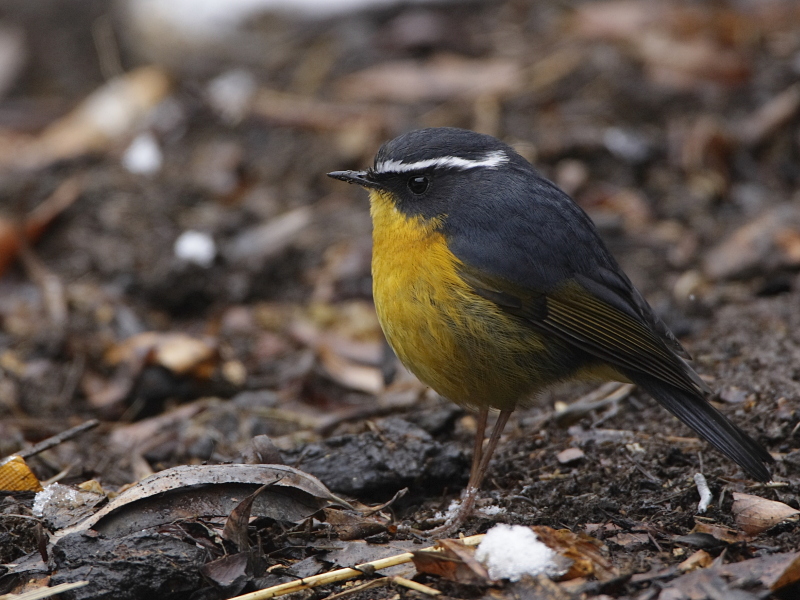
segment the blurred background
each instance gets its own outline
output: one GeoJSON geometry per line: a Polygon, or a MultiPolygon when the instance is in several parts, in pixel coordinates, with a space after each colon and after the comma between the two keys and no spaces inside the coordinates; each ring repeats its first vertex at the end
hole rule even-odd
{"type": "MultiPolygon", "coordinates": [[[[231,459],[254,434],[267,433],[286,456],[368,418],[408,411],[430,434],[471,429],[470,417],[432,396],[389,357],[371,305],[369,214],[364,191],[327,179],[327,171],[367,167],[382,142],[412,128],[455,125],[495,135],[513,146],[586,208],[624,268],[669,325],[693,348],[704,347],[698,367],[713,381],[715,365],[758,345],[763,323],[723,309],[778,298],[759,315],[786,314],[779,331],[791,336],[800,261],[800,5],[794,0],[394,1],[142,0],[2,0],[0,15],[0,457],[92,416],[104,422],[89,443],[70,443],[46,453],[35,466],[44,478],[69,468],[70,476],[119,486],[170,464],[231,459]],[[725,339],[715,355],[702,340],[712,319],[725,339]]],[[[721,395],[731,403],[798,396],[798,343],[750,358],[770,366],[764,382],[730,369],[721,395]]]]}

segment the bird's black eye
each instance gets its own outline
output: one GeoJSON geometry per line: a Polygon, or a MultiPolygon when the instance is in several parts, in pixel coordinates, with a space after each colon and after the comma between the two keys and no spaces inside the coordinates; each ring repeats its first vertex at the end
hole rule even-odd
{"type": "Polygon", "coordinates": [[[428,177],[424,176],[415,176],[408,179],[407,185],[410,191],[414,194],[419,195],[424,193],[428,189],[429,185],[429,181],[428,177]]]}

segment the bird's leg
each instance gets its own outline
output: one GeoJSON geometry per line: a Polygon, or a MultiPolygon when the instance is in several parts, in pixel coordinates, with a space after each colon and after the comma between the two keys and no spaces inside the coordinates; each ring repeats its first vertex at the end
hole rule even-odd
{"type": "Polygon", "coordinates": [[[482,448],[488,413],[488,409],[481,409],[479,413],[475,444],[475,450],[469,482],[462,496],[461,503],[456,513],[444,525],[429,532],[431,535],[438,536],[448,534],[458,528],[472,512],[481,485],[485,477],[489,463],[498,443],[503,430],[513,410],[501,410],[493,429],[486,450],[482,448]]]}
{"type": "Polygon", "coordinates": [[[479,487],[478,475],[483,453],[483,446],[488,417],[488,409],[480,409],[478,413],[472,463],[468,485],[466,489],[474,487],[479,487]]]}
{"type": "Polygon", "coordinates": [[[480,465],[478,469],[477,481],[475,483],[475,488],[480,488],[486,474],[490,460],[498,444],[501,435],[513,410],[514,409],[505,409],[500,411],[496,422],[491,434],[488,445],[482,455],[480,465]]]}

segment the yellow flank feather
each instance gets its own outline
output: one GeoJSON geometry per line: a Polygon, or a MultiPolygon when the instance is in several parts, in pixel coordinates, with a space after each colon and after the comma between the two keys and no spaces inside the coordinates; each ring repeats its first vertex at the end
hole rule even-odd
{"type": "Polygon", "coordinates": [[[407,216],[398,210],[388,193],[371,189],[370,195],[374,242],[372,266],[374,300],[380,322],[388,341],[400,359],[419,379],[450,400],[465,405],[511,409],[545,386],[580,371],[583,376],[591,376],[591,365],[555,365],[553,353],[563,347],[558,340],[549,339],[546,348],[540,334],[523,324],[515,317],[504,313],[493,303],[475,294],[458,274],[460,262],[448,249],[444,235],[438,229],[440,221],[407,216]]]}

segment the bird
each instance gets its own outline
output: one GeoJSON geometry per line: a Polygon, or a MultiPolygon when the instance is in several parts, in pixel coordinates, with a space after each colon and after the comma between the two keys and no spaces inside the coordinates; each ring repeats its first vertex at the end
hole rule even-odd
{"type": "Polygon", "coordinates": [[[606,246],[589,216],[570,196],[548,180],[510,146],[492,136],[458,128],[441,127],[413,130],[382,144],[371,167],[361,171],[333,171],[328,176],[368,189],[373,231],[372,272],[374,305],[385,337],[401,362],[421,381],[442,396],[477,413],[477,427],[471,472],[458,512],[442,527],[452,530],[462,525],[470,514],[509,415],[518,407],[532,405],[549,386],[566,381],[617,381],[635,384],[756,480],[769,482],[772,457],[761,445],[712,406],[709,387],[690,366],[688,353],[628,278],[606,246]],[[489,409],[500,411],[484,449],[489,409]]]}

